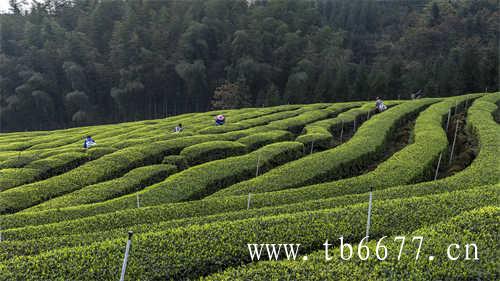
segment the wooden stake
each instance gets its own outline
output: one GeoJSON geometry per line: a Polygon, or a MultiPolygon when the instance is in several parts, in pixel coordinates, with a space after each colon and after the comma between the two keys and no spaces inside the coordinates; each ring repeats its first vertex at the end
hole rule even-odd
{"type": "Polygon", "coordinates": [[[256,168],[256,178],[259,174],[259,170],[260,158],[260,153],[258,156],[256,168]]]}
{"type": "Polygon", "coordinates": [[[448,114],[446,125],[446,132],[448,132],[449,124],[451,116],[451,109],[449,109],[448,114]]]}
{"type": "Polygon", "coordinates": [[[458,119],[456,123],[456,128],[455,130],[453,142],[452,146],[449,160],[449,163],[450,165],[453,159],[454,148],[456,143],[456,139],[458,131],[459,124],[458,119]]]}
{"type": "Polygon", "coordinates": [[[247,205],[247,211],[250,207],[251,197],[251,193],[248,194],[247,205]]]}
{"type": "Polygon", "coordinates": [[[341,126],[340,141],[341,144],[343,140],[343,130],[344,132],[343,126],[344,122],[342,119],[341,126]]]}
{"type": "MultiPolygon", "coordinates": [[[[367,218],[366,235],[367,238],[369,236],[369,232],[371,221],[372,203],[372,188],[370,188],[369,199],[368,211],[367,218]]],[[[368,241],[368,238],[367,239],[368,241]]]]}
{"type": "Polygon", "coordinates": [[[440,153],[436,169],[434,179],[435,180],[437,179],[440,166],[440,165],[442,158],[442,153],[440,153]]]}
{"type": "Polygon", "coordinates": [[[131,241],[133,233],[134,232],[130,231],[128,233],[128,240],[126,246],[125,254],[122,266],[121,276],[120,277],[120,281],[124,281],[128,258],[131,244],[131,241]]]}

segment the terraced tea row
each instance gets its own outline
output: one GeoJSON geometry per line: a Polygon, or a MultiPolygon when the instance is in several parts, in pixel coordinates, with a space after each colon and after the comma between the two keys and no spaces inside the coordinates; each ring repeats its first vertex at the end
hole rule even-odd
{"type": "MultiPolygon", "coordinates": [[[[129,147],[109,155],[102,160],[94,161],[89,166],[93,166],[106,165],[108,170],[111,169],[110,173],[114,173],[112,177],[120,176],[123,172],[131,169],[140,164],[156,163],[160,162],[154,158],[163,158],[166,154],[179,153],[182,149],[191,145],[214,140],[233,140],[259,131],[260,130],[265,131],[269,129],[263,127],[250,128],[251,129],[234,132],[229,132],[225,134],[213,135],[201,135],[184,137],[168,141],[156,142],[155,144],[141,145],[129,147]],[[123,165],[107,165],[107,160],[121,157],[123,155],[132,155],[130,151],[137,152],[145,152],[145,154],[137,155],[135,163],[130,162],[123,165]]],[[[3,206],[4,208],[2,212],[10,212],[23,209],[35,204],[40,203],[48,198],[56,196],[79,189],[87,185],[96,183],[111,177],[94,177],[94,181],[86,182],[85,181],[78,185],[69,184],[63,184],[55,188],[42,188],[45,186],[51,186],[51,182],[64,180],[66,178],[70,179],[74,177],[69,173],[59,176],[60,178],[55,177],[48,180],[21,187],[13,191],[0,194],[0,202],[4,199],[10,203],[3,206]],[[20,205],[19,201],[23,201],[20,205]],[[26,200],[23,200],[23,195],[26,200]]],[[[85,165],[70,172],[77,174],[80,170],[88,170],[85,165]]],[[[317,105],[313,105],[310,107],[317,107],[317,105]]]]}
{"type": "Polygon", "coordinates": [[[282,166],[262,176],[249,181],[240,183],[214,194],[214,196],[235,195],[277,190],[297,187],[338,178],[348,175],[352,166],[364,166],[373,159],[379,157],[387,141],[395,129],[398,123],[405,119],[409,115],[414,114],[423,108],[437,101],[438,100],[418,100],[420,101],[407,102],[388,110],[382,114],[375,116],[361,126],[351,140],[333,149],[320,152],[282,166]]]}
{"type": "MultiPolygon", "coordinates": [[[[214,272],[236,263],[247,262],[249,258],[245,245],[250,241],[293,241],[300,236],[303,249],[308,252],[315,249],[330,237],[344,236],[359,241],[364,234],[364,222],[366,218],[366,203],[344,208],[276,216],[188,227],[137,235],[134,239],[134,255],[129,259],[128,278],[132,279],[181,278],[192,278],[214,272]],[[157,271],[147,270],[154,267],[157,271]]],[[[122,257],[123,238],[87,246],[54,250],[32,257],[19,257],[0,263],[0,276],[33,281],[33,277],[55,280],[63,277],[82,280],[99,279],[111,279],[118,273],[118,264],[122,257]],[[93,270],[82,270],[90,266],[93,270]]],[[[377,212],[373,214],[372,232],[392,235],[408,232],[427,225],[448,219],[457,213],[497,203],[500,188],[494,187],[480,187],[473,190],[461,191],[442,195],[386,201],[377,201],[377,212]]]]}
{"type": "MultiPolygon", "coordinates": [[[[237,280],[264,280],[286,278],[301,280],[408,278],[407,271],[423,279],[494,276],[496,262],[476,264],[470,269],[465,262],[458,263],[463,268],[450,275],[452,264],[440,260],[438,264],[412,263],[405,261],[331,263],[319,262],[323,242],[343,236],[356,245],[365,235],[366,211],[370,188],[374,200],[369,239],[376,240],[383,236],[424,233],[433,239],[440,235],[447,241],[459,234],[469,238],[483,237],[486,244],[496,249],[495,226],[498,222],[498,204],[500,197],[500,181],[498,151],[499,125],[492,116],[498,109],[500,93],[407,101],[388,101],[389,109],[377,115],[371,103],[292,105],[269,108],[222,111],[228,122],[223,126],[214,126],[212,117],[218,112],[197,113],[163,119],[47,132],[0,134],[0,172],[12,170],[11,179],[15,180],[24,171],[36,170],[40,174],[26,179],[35,182],[16,185],[0,192],[0,280],[110,280],[119,275],[127,231],[134,231],[133,249],[128,263],[126,280],[176,279],[237,280]],[[246,243],[280,243],[301,243],[301,255],[309,255],[309,262],[260,262],[251,264],[246,243]],[[441,172],[439,180],[434,180],[437,162],[448,171],[448,154],[457,153],[453,127],[459,118],[467,126],[459,132],[472,140],[477,155],[453,173],[441,172]],[[82,152],[77,136],[93,131],[99,139],[98,146],[82,152]],[[83,162],[71,162],[77,155],[95,153],[102,153],[94,159],[84,158],[83,162]],[[186,127],[182,133],[169,133],[178,122],[186,127]],[[403,127],[406,132],[403,141],[399,132],[403,127]],[[459,112],[471,105],[466,114],[459,112]],[[46,167],[55,162],[55,169],[46,167]]],[[[429,255],[440,245],[433,242],[429,255]]],[[[494,260],[495,250],[485,253],[494,260]]],[[[372,242],[368,245],[373,252],[377,245],[372,242]]]]}
{"type": "MultiPolygon", "coordinates": [[[[495,260],[498,255],[498,228],[494,226],[500,224],[500,207],[485,207],[463,213],[447,221],[419,229],[404,236],[408,239],[420,236],[425,238],[422,248],[418,248],[418,242],[405,244],[400,256],[398,251],[401,246],[401,238],[387,237],[377,247],[376,240],[364,245],[363,256],[368,251],[372,254],[371,259],[365,260],[354,258],[348,261],[340,259],[340,251],[336,248],[329,251],[328,256],[333,260],[326,261],[324,251],[308,255],[307,261],[298,261],[261,262],[247,266],[231,268],[222,273],[209,276],[201,280],[253,280],[257,281],[272,280],[285,277],[292,280],[316,281],[331,280],[388,280],[393,279],[404,280],[459,280],[463,278],[482,280],[495,280],[497,276],[493,269],[496,265],[495,260]],[[447,246],[456,244],[463,248],[470,243],[477,244],[477,256],[479,260],[475,260],[475,248],[470,247],[469,260],[464,256],[464,249],[455,250],[453,257],[460,253],[459,260],[451,260],[446,256],[447,246]],[[383,262],[376,259],[373,255],[379,248],[380,256],[384,256],[384,249],[388,249],[386,258],[383,262]],[[440,255],[437,259],[429,260],[429,256],[440,255]],[[414,261],[417,251],[419,255],[419,261],[414,261]]],[[[358,254],[358,247],[354,247],[353,252],[358,254]]]]}
{"type": "MultiPolygon", "coordinates": [[[[450,190],[498,182],[499,176],[493,163],[499,163],[495,156],[497,151],[495,145],[498,134],[498,126],[492,119],[489,111],[477,111],[479,105],[471,108],[469,116],[471,120],[469,125],[483,145],[480,153],[470,167],[452,177],[431,182],[427,182],[408,187],[408,190],[415,190],[415,192],[436,192],[441,189],[450,190]]],[[[197,201],[169,206],[165,206],[164,211],[153,215],[154,211],[150,209],[140,210],[130,210],[130,216],[127,212],[111,214],[103,217],[89,218],[88,225],[100,225],[97,220],[112,221],[114,217],[121,218],[116,221],[128,221],[127,217],[136,217],[141,218],[138,213],[151,211],[150,217],[158,216],[167,219],[181,218],[198,214],[213,214],[228,211],[240,210],[247,207],[247,195],[244,196],[215,198],[214,200],[197,201]]],[[[369,186],[361,185],[344,188],[340,185],[335,189],[335,183],[319,185],[270,193],[252,194],[252,208],[294,203],[340,195],[368,191],[369,186]]],[[[86,211],[82,208],[69,208],[56,211],[51,211],[3,216],[5,227],[13,227],[34,224],[40,224],[93,215],[93,212],[86,211]]],[[[86,223],[75,221],[76,224],[86,225],[86,223]]],[[[377,188],[386,188],[389,186],[381,186],[377,188]]],[[[139,224],[141,219],[135,223],[139,224]]],[[[403,191],[403,195],[408,194],[403,191]]],[[[499,99],[500,95],[495,96],[499,99]]],[[[434,110],[430,110],[429,114],[434,110]]]]}

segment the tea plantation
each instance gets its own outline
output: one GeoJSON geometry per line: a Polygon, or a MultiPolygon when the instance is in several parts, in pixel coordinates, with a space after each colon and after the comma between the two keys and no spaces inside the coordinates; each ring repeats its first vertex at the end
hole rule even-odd
{"type": "Polygon", "coordinates": [[[500,93],[479,93],[453,97],[386,101],[387,110],[377,113],[373,101],[280,106],[186,114],[162,119],[52,131],[0,133],[0,280],[120,280],[129,230],[133,232],[124,278],[130,280],[498,280],[500,276],[500,132],[499,117],[500,93]],[[276,260],[263,254],[260,261],[252,260],[248,244],[301,244],[295,261],[283,256],[276,260]],[[341,260],[341,242],[352,245],[353,259],[341,260]],[[477,258],[466,258],[465,247],[477,246],[477,258]],[[85,150],[83,143],[85,136],[92,136],[97,144],[85,150]],[[226,120],[225,125],[215,126],[214,117],[222,113],[226,120]],[[447,257],[447,245],[456,244],[452,252],[456,260],[447,257]],[[397,239],[405,236],[407,245],[403,249],[397,239]],[[420,249],[412,237],[424,238],[420,249]],[[180,133],[173,130],[180,122],[184,128],[180,133]],[[382,260],[375,257],[384,251],[387,257],[382,260]],[[325,251],[324,241],[330,243],[329,253],[325,251]]]}

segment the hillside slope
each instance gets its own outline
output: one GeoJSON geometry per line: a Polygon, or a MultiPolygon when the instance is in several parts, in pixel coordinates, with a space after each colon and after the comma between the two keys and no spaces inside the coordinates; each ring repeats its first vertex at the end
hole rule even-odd
{"type": "MultiPolygon", "coordinates": [[[[500,265],[493,249],[498,249],[498,209],[500,200],[500,161],[499,154],[500,126],[493,116],[498,112],[500,92],[441,98],[387,101],[388,110],[377,114],[372,102],[327,103],[240,109],[187,114],[162,119],[52,131],[23,132],[0,134],[0,280],[116,280],[120,275],[128,230],[134,232],[125,280],[190,280],[202,278],[209,280],[347,280],[351,270],[359,280],[415,278],[440,279],[454,278],[477,279],[499,276],[500,265]],[[420,235],[424,237],[425,254],[453,242],[453,234],[462,243],[477,243],[481,259],[474,261],[459,259],[456,270],[441,256],[436,264],[424,257],[414,265],[394,259],[395,251],[389,251],[390,258],[385,263],[372,259],[364,263],[359,260],[336,266],[320,261],[325,240],[338,248],[340,235],[347,238],[357,251],[366,233],[368,199],[373,197],[369,248],[375,254],[378,238],[394,239],[398,235],[420,235]],[[297,261],[253,262],[246,243],[301,243],[301,250],[297,261]],[[84,137],[90,135],[98,144],[88,149],[83,148],[84,137]],[[214,126],[214,116],[224,114],[227,120],[223,126],[214,126]],[[180,123],[184,131],[176,133],[173,128],[180,123]],[[325,271],[334,272],[338,278],[326,275],[325,271]],[[388,277],[388,267],[395,271],[388,277]],[[433,239],[427,248],[426,238],[433,239]],[[304,260],[309,253],[311,261],[304,260]]],[[[408,249],[403,256],[414,258],[408,249]]]]}

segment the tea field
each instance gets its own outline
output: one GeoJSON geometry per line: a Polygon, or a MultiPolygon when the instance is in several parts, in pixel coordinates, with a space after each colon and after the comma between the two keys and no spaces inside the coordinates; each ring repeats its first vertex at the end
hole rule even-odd
{"type": "Polygon", "coordinates": [[[453,97],[386,101],[387,111],[376,113],[373,101],[293,105],[185,114],[161,119],[51,131],[0,133],[0,280],[120,280],[129,230],[133,232],[124,280],[493,280],[500,278],[500,132],[499,117],[500,93],[478,93],[453,97]],[[249,244],[300,243],[300,251],[297,260],[264,258],[256,262],[249,253],[249,244]],[[352,245],[353,259],[341,260],[340,236],[352,245]],[[464,244],[476,244],[478,259],[467,259],[464,244]],[[83,149],[84,138],[89,135],[97,142],[95,146],[83,149]],[[215,126],[214,117],[221,114],[226,117],[225,125],[215,126]],[[374,257],[382,252],[382,242],[388,257],[382,260],[374,257]],[[451,250],[455,261],[447,256],[447,245],[459,245],[451,250]],[[405,236],[407,245],[401,249],[397,237],[405,236]],[[412,238],[423,236],[421,250],[412,238]],[[174,127],[183,124],[183,131],[176,133],[174,127]],[[325,253],[325,241],[331,244],[329,253],[325,253]],[[358,257],[369,253],[365,260],[358,257]],[[364,239],[369,230],[369,240],[364,239]]]}

